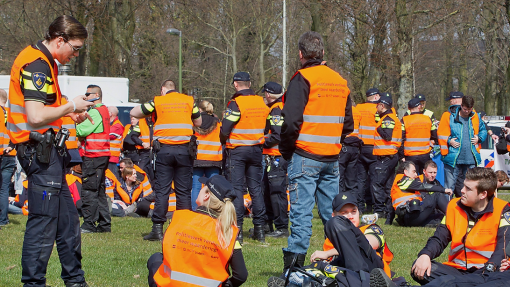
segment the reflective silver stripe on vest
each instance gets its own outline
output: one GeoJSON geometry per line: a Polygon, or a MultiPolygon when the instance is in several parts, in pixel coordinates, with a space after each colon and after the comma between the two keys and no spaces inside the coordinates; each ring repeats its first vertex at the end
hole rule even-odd
{"type": "Polygon", "coordinates": [[[374,145],[374,149],[394,149],[396,150],[397,148],[395,146],[391,145],[374,145]]]}
{"type": "Polygon", "coordinates": [[[438,139],[441,140],[448,140],[448,136],[439,136],[438,134],[438,139]]]}
{"type": "Polygon", "coordinates": [[[228,139],[227,142],[231,144],[251,145],[261,144],[262,138],[258,140],[240,140],[228,139]]]}
{"type": "Polygon", "coordinates": [[[298,141],[312,142],[315,143],[334,144],[339,144],[341,139],[341,137],[335,136],[322,136],[306,134],[299,134],[298,141]]]}
{"type": "Polygon", "coordinates": [[[161,139],[177,141],[185,141],[185,140],[189,141],[191,137],[192,136],[154,136],[154,139],[161,139]]]}
{"type": "Polygon", "coordinates": [[[399,206],[403,204],[409,200],[413,199],[414,198],[419,198],[419,196],[415,194],[406,196],[393,200],[392,205],[394,205],[398,203],[399,206]]]}
{"type": "Polygon", "coordinates": [[[466,247],[466,252],[471,252],[476,253],[488,259],[492,256],[493,252],[491,251],[484,251],[474,250],[467,248],[466,247]]]}
{"type": "Polygon", "coordinates": [[[375,131],[376,128],[373,126],[365,126],[361,125],[360,124],[359,129],[366,130],[370,130],[375,131]]]}
{"type": "Polygon", "coordinates": [[[469,269],[472,267],[477,267],[475,268],[479,269],[484,267],[484,264],[467,264],[467,266],[466,267],[466,262],[462,260],[456,258],[451,261],[456,264],[457,264],[462,267],[469,269]]]}
{"type": "Polygon", "coordinates": [[[99,153],[102,152],[108,152],[111,150],[109,149],[97,150],[89,149],[85,149],[85,152],[99,153]]]}
{"type": "Polygon", "coordinates": [[[78,139],[74,136],[69,136],[68,140],[66,141],[75,141],[78,139]]]}
{"type": "Polygon", "coordinates": [[[108,142],[111,140],[107,139],[86,139],[86,142],[108,142]]]}
{"type": "Polygon", "coordinates": [[[354,129],[352,133],[359,133],[359,130],[358,129],[354,129]]]}
{"type": "Polygon", "coordinates": [[[16,125],[9,122],[7,122],[7,129],[12,132],[16,133],[20,132],[24,130],[29,131],[43,130],[47,129],[52,128],[55,130],[57,130],[61,128],[58,126],[46,125],[40,126],[42,127],[35,128],[31,126],[27,123],[22,123],[16,124],[16,125]]]}
{"type": "Polygon", "coordinates": [[[110,151],[116,151],[120,152],[122,150],[120,148],[112,147],[111,146],[110,151]]]}
{"type": "Polygon", "coordinates": [[[449,146],[444,145],[440,145],[441,150],[442,149],[446,149],[447,151],[448,147],[449,146]]]}
{"type": "Polygon", "coordinates": [[[328,116],[308,115],[303,115],[303,120],[304,122],[313,123],[336,123],[336,124],[340,123],[344,123],[344,117],[340,116],[328,116]]]}
{"type": "Polygon", "coordinates": [[[171,207],[174,206],[172,207],[176,206],[176,201],[169,201],[169,205],[167,205],[171,207]]]}
{"type": "Polygon", "coordinates": [[[234,128],[233,130],[232,128],[231,134],[256,134],[263,133],[264,131],[264,129],[244,129],[234,128]]]}
{"type": "Polygon", "coordinates": [[[374,139],[374,135],[368,135],[360,133],[359,132],[359,137],[362,139],[369,139],[373,140],[374,139]]]}
{"type": "Polygon", "coordinates": [[[204,154],[217,155],[222,154],[222,151],[221,150],[217,151],[205,150],[198,148],[198,153],[200,154],[204,154]]]}
{"type": "Polygon", "coordinates": [[[155,132],[157,130],[174,129],[192,129],[192,125],[190,124],[161,124],[154,126],[154,128],[155,132]]]}
{"type": "Polygon", "coordinates": [[[122,135],[120,135],[115,133],[111,133],[108,135],[113,135],[117,137],[118,138],[122,138],[122,135]]]}
{"type": "Polygon", "coordinates": [[[453,256],[464,248],[464,245],[462,244],[458,245],[460,246],[455,247],[455,248],[450,250],[449,255],[449,256],[453,256]]]}
{"type": "Polygon", "coordinates": [[[209,141],[199,140],[198,142],[199,146],[200,144],[207,145],[217,146],[221,146],[221,143],[219,142],[209,141]]]}
{"type": "Polygon", "coordinates": [[[75,125],[73,124],[65,124],[61,126],[63,127],[61,128],[74,129],[75,127],[75,125]]]}
{"type": "Polygon", "coordinates": [[[21,113],[26,114],[25,109],[24,107],[19,105],[13,104],[8,103],[7,105],[9,108],[11,113],[21,113]]]}
{"type": "Polygon", "coordinates": [[[144,191],[143,195],[144,197],[148,195],[152,192],[152,188],[147,189],[149,190],[144,191]]]}
{"type": "MultiPolygon", "coordinates": [[[[394,142],[401,142],[402,139],[398,138],[392,138],[391,141],[394,142]]],[[[377,136],[375,136],[375,140],[380,140],[387,141],[382,138],[383,137],[377,136]]]]}
{"type": "Polygon", "coordinates": [[[427,149],[431,146],[429,145],[425,145],[427,146],[410,147],[404,146],[404,150],[406,151],[417,150],[422,150],[427,149]]]}
{"type": "Polygon", "coordinates": [[[218,287],[222,282],[217,280],[209,279],[188,274],[171,270],[170,267],[165,264],[164,267],[164,272],[168,274],[171,280],[173,280],[192,284],[200,286],[209,287],[218,287]]]}
{"type": "Polygon", "coordinates": [[[429,142],[430,140],[430,138],[408,138],[407,137],[406,142],[429,142]]]}

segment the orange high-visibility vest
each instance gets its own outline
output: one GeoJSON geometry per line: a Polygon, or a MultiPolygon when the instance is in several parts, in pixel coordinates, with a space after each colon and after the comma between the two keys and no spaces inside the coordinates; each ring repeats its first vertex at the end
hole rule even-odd
{"type": "MultiPolygon", "coordinates": [[[[439,124],[437,133],[438,135],[438,140],[440,147],[442,156],[447,156],[449,147],[448,139],[451,135],[450,124],[450,118],[452,114],[448,111],[443,113],[439,124]]],[[[471,117],[474,135],[478,136],[479,132],[479,118],[476,112],[473,110],[476,114],[472,117],[471,117]]],[[[476,145],[476,149],[479,154],[480,152],[480,145],[476,145]]]]}
{"type": "Polygon", "coordinates": [[[206,135],[198,134],[200,133],[195,133],[198,143],[197,156],[197,160],[218,161],[222,161],[222,145],[219,138],[220,134],[221,123],[217,123],[216,127],[213,131],[206,135]]]}
{"type": "Polygon", "coordinates": [[[375,116],[377,112],[377,103],[363,103],[357,105],[356,108],[361,114],[361,119],[359,125],[359,136],[362,140],[365,145],[374,145],[374,136],[377,123],[375,120],[375,116]]]}
{"type": "Polygon", "coordinates": [[[431,118],[421,113],[419,114],[415,114],[404,116],[402,120],[404,123],[406,138],[404,142],[404,156],[412,156],[425,154],[431,152],[430,141],[432,123],[431,118]]]}
{"type": "Polygon", "coordinates": [[[497,235],[503,210],[507,206],[508,202],[494,197],[492,202],[493,206],[493,212],[485,214],[470,228],[466,212],[457,204],[460,198],[456,198],[450,201],[448,205],[446,215],[443,220],[450,232],[452,238],[448,261],[443,264],[464,270],[474,267],[479,269],[484,267],[492,255],[495,249],[497,241],[497,235]]]}
{"type": "Polygon", "coordinates": [[[62,121],[62,128],[65,128],[69,130],[70,134],[68,140],[65,142],[67,149],[77,149],[78,147],[78,140],[76,136],[76,126],[74,121],[69,117],[63,117],[62,121]]]}
{"type": "MultiPolygon", "coordinates": [[[[394,257],[393,253],[392,252],[389,248],[387,244],[388,243],[384,243],[382,256],[379,252],[376,252],[377,255],[383,259],[384,269],[385,273],[391,278],[391,270],[389,265],[392,261],[394,257]]],[[[327,251],[333,249],[334,249],[334,247],[330,240],[327,237],[323,245],[323,251],[327,251]]],[[[370,224],[372,225],[366,225],[358,228],[360,229],[362,233],[365,233],[366,229],[374,224],[370,224]]]]}
{"type": "Polygon", "coordinates": [[[103,131],[99,133],[93,133],[89,134],[86,138],[84,147],[85,151],[84,156],[87,157],[95,157],[110,156],[110,142],[109,137],[110,131],[109,112],[107,108],[104,104],[98,104],[93,108],[98,110],[102,118],[103,131]]]}
{"type": "Polygon", "coordinates": [[[236,102],[239,108],[241,115],[240,119],[235,125],[230,134],[226,142],[226,148],[234,148],[240,146],[252,146],[264,143],[264,131],[267,117],[269,113],[269,109],[263,101],[262,97],[253,95],[249,95],[247,96],[239,96],[232,100],[236,102]]]}
{"type": "Polygon", "coordinates": [[[362,116],[358,109],[357,108],[353,106],[352,108],[352,112],[354,124],[354,130],[347,136],[350,137],[360,137],[359,134],[359,129],[360,123],[362,116]]]}
{"type": "MultiPolygon", "coordinates": [[[[9,99],[6,108],[8,116],[7,131],[11,141],[15,144],[22,143],[28,141],[30,132],[35,131],[43,133],[50,128],[56,130],[60,129],[63,120],[60,118],[46,125],[36,128],[32,127],[27,121],[27,116],[25,110],[25,105],[24,96],[20,85],[21,69],[33,62],[37,60],[42,60],[46,62],[50,68],[53,85],[49,85],[49,89],[48,93],[56,93],[56,98],[55,102],[47,107],[57,107],[61,105],[61,92],[58,83],[58,72],[56,64],[53,67],[47,57],[41,51],[29,46],[20,53],[15,60],[12,68],[9,87],[9,99]]],[[[47,77],[46,81],[50,80],[47,77]]]]}
{"type": "MultiPolygon", "coordinates": [[[[10,139],[6,129],[7,119],[7,114],[6,110],[2,107],[3,112],[4,116],[3,120],[0,120],[0,148],[0,155],[4,155],[4,150],[8,148],[9,147],[10,139]]],[[[17,153],[15,149],[12,149],[9,153],[5,154],[11,156],[15,156],[17,153]]]]}
{"type": "Polygon", "coordinates": [[[320,65],[300,70],[295,74],[300,73],[310,84],[309,98],[303,113],[303,122],[301,128],[300,133],[296,142],[296,147],[307,152],[312,154],[328,156],[331,155],[338,155],[341,149],[340,139],[342,135],[346,104],[350,91],[347,86],[347,82],[338,73],[324,65],[320,65]]]}
{"type": "MultiPolygon", "coordinates": [[[[129,125],[126,125],[122,136],[122,145],[121,145],[123,148],[123,144],[126,137],[130,132],[131,128],[131,124],[127,124],[129,125]]],[[[137,145],[135,146],[137,149],[141,149],[144,148],[137,145]]]]}
{"type": "Polygon", "coordinates": [[[398,183],[404,176],[404,174],[397,174],[394,181],[392,186],[391,193],[392,204],[395,210],[396,210],[398,206],[403,205],[404,205],[409,201],[415,199],[422,201],[422,198],[420,192],[416,191],[417,192],[412,192],[402,191],[399,186],[398,183]]]}
{"type": "MultiPolygon", "coordinates": [[[[194,102],[193,97],[183,94],[174,92],[161,96],[157,96],[154,98],[155,110],[157,117],[154,127],[154,140],[158,139],[161,144],[179,144],[188,143],[193,133],[191,116],[193,111],[194,102]]],[[[139,123],[140,126],[141,121],[139,123]]]]}
{"type": "MultiPolygon", "coordinates": [[[[273,156],[281,156],[281,154],[279,151],[279,146],[278,144],[270,148],[264,148],[263,150],[263,154],[273,156]]],[[[271,113],[273,109],[278,108],[283,109],[283,102],[277,102],[271,106],[270,113],[271,113]]],[[[269,133],[265,135],[265,138],[268,138],[271,133],[271,130],[269,125],[269,133]]]]}
{"type": "Polygon", "coordinates": [[[397,153],[401,145],[402,136],[401,123],[395,114],[391,113],[386,115],[380,120],[376,126],[374,137],[374,146],[373,155],[381,156],[388,155],[393,155],[397,153]],[[394,120],[395,124],[392,135],[391,141],[386,141],[381,137],[377,131],[377,128],[380,127],[387,117],[388,117],[394,120]]]}
{"type": "Polygon", "coordinates": [[[233,253],[235,243],[238,232],[238,228],[232,225],[233,235],[227,247],[223,249],[220,245],[216,231],[216,220],[207,215],[187,210],[178,210],[174,212],[172,220],[165,234],[163,241],[163,263],[153,277],[157,285],[162,287],[169,286],[175,287],[188,286],[207,286],[214,287],[221,286],[224,281],[229,278],[228,267],[229,261],[233,253]]]}
{"type": "MultiPolygon", "coordinates": [[[[123,141],[123,135],[121,135],[110,133],[110,135],[113,135],[117,137],[115,139],[110,141],[110,152],[112,157],[120,157],[121,150],[123,141]]],[[[116,118],[112,124],[111,127],[112,127],[116,125],[120,125],[123,127],[124,127],[118,118],[116,118]]]]}
{"type": "Polygon", "coordinates": [[[150,138],[150,128],[147,123],[146,119],[144,118],[145,119],[140,119],[138,125],[140,129],[140,134],[139,139],[144,143],[151,143],[150,138]]]}

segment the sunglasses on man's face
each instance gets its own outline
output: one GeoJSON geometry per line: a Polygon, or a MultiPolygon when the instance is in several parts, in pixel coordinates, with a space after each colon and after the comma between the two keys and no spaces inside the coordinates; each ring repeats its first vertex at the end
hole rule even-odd
{"type": "Polygon", "coordinates": [[[91,95],[95,95],[97,93],[85,93],[85,96],[89,97],[87,96],[91,95]]]}

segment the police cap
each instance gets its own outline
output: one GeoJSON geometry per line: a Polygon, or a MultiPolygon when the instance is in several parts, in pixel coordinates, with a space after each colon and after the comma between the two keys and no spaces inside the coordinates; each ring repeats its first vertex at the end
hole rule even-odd
{"type": "Polygon", "coordinates": [[[238,72],[234,75],[233,80],[233,82],[238,81],[250,81],[250,75],[246,72],[238,72]]]}
{"type": "Polygon", "coordinates": [[[391,94],[387,93],[382,93],[380,94],[380,98],[378,102],[378,103],[382,103],[388,105],[390,107],[392,107],[392,103],[393,103],[392,99],[391,94]]]}
{"type": "Polygon", "coordinates": [[[263,92],[267,92],[271,94],[281,94],[282,92],[282,86],[277,83],[273,82],[268,82],[264,85],[263,90],[263,92]]]}
{"type": "Polygon", "coordinates": [[[215,175],[209,178],[205,177],[199,178],[199,182],[207,186],[212,193],[219,199],[223,201],[227,198],[230,198],[232,202],[237,196],[230,182],[226,180],[224,176],[219,175],[215,175]]]}
{"type": "Polygon", "coordinates": [[[457,98],[463,98],[464,96],[465,95],[461,92],[459,91],[453,91],[455,92],[450,92],[449,97],[446,99],[449,100],[457,98]]]}
{"type": "Polygon", "coordinates": [[[421,100],[417,98],[415,98],[411,99],[408,103],[408,107],[409,109],[417,107],[420,105],[421,100]]]}
{"type": "Polygon", "coordinates": [[[376,88],[372,88],[368,90],[367,89],[366,96],[367,97],[369,97],[380,93],[378,89],[376,88]]]}
{"type": "Polygon", "coordinates": [[[353,196],[351,192],[341,192],[337,195],[336,195],[332,203],[332,207],[334,212],[338,212],[341,208],[347,204],[352,204],[356,206],[357,206],[356,200],[354,196],[353,196]]]}
{"type": "Polygon", "coordinates": [[[420,100],[421,101],[426,101],[426,99],[425,95],[421,94],[416,94],[414,98],[416,98],[420,100]]]}

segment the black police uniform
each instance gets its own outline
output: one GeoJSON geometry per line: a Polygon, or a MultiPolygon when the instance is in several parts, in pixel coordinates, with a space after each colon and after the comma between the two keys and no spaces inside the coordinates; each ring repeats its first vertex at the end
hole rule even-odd
{"type": "Polygon", "coordinates": [[[364,142],[359,137],[353,136],[346,136],[342,143],[342,148],[338,158],[339,166],[339,192],[350,192],[355,195],[356,195],[357,199],[358,206],[361,206],[365,204],[364,194],[359,192],[358,185],[358,163],[360,155],[360,150],[364,142]]]}
{"type": "MultiPolygon", "coordinates": [[[[138,162],[136,162],[137,165],[145,171],[149,178],[150,183],[154,185],[154,170],[152,160],[152,151],[149,149],[140,149],[138,150],[139,154],[139,157],[138,162]]],[[[149,133],[150,131],[149,139],[152,146],[152,144],[153,136],[154,132],[153,128],[154,124],[151,117],[147,117],[149,118],[140,119],[140,121],[146,121],[149,128],[149,133]]],[[[141,141],[139,138],[137,140],[141,141]]],[[[139,142],[137,142],[138,146],[139,142]]]]}

